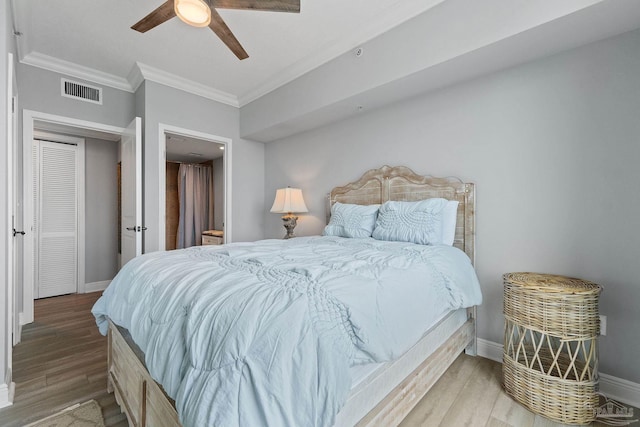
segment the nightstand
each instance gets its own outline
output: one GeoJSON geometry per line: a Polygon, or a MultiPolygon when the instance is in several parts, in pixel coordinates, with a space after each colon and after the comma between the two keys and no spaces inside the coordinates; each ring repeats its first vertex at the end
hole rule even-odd
{"type": "Polygon", "coordinates": [[[223,235],[223,231],[217,230],[207,230],[202,233],[202,245],[220,245],[224,243],[223,235]]]}

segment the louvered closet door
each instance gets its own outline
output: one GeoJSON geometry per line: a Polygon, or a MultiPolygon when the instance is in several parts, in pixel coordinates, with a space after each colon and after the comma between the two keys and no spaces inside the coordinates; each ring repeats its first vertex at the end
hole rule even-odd
{"type": "Polygon", "coordinates": [[[43,141],[39,141],[38,189],[36,233],[38,246],[36,286],[37,298],[73,293],[77,292],[77,243],[78,237],[77,198],[77,146],[43,141]]]}

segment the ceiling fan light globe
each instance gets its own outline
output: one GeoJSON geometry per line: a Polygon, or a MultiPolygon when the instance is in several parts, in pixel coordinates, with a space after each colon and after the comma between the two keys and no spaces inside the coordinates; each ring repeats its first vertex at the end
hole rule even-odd
{"type": "Polygon", "coordinates": [[[175,13],[181,20],[189,25],[196,27],[203,27],[208,26],[211,21],[211,11],[208,5],[202,0],[175,0],[174,5],[175,13]]]}

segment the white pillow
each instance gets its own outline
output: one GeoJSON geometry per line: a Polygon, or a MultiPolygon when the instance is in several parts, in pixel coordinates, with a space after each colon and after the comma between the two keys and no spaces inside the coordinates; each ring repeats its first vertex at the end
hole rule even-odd
{"type": "Polygon", "coordinates": [[[458,201],[448,201],[444,208],[442,212],[443,216],[442,221],[442,243],[446,245],[453,246],[455,236],[457,216],[457,210],[459,203],[458,201]]]}
{"type": "Polygon", "coordinates": [[[372,237],[379,240],[410,242],[425,245],[435,245],[442,244],[442,226],[443,210],[448,202],[445,198],[432,198],[425,200],[413,202],[393,201],[385,202],[380,208],[372,237]]]}
{"type": "Polygon", "coordinates": [[[354,238],[362,238],[371,237],[375,225],[379,207],[381,205],[366,205],[344,204],[337,202],[331,207],[331,216],[329,224],[324,229],[323,235],[328,236],[334,236],[354,238]]]}

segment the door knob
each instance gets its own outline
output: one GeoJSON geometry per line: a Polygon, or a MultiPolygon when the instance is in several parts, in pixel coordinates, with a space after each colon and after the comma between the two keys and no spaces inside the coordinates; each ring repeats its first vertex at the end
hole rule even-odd
{"type": "Polygon", "coordinates": [[[24,235],[25,235],[25,231],[17,231],[14,227],[13,230],[13,234],[14,238],[17,234],[24,235]]]}

